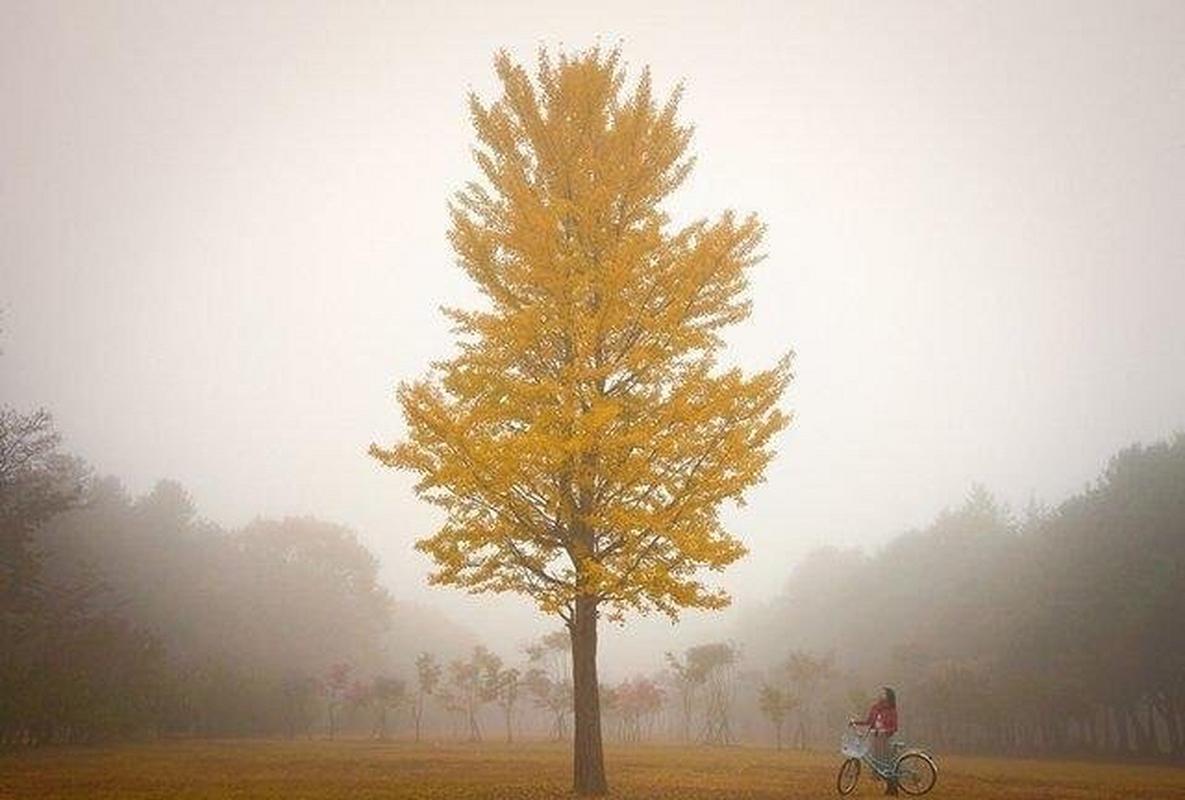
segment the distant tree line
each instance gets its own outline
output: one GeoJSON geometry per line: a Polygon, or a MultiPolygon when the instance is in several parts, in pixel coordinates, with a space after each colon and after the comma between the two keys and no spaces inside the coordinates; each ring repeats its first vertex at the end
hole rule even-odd
{"type": "Polygon", "coordinates": [[[961,508],[941,514],[929,527],[901,535],[875,555],[829,549],[810,556],[795,569],[782,596],[747,621],[741,637],[752,644],[750,656],[782,677],[762,684],[761,708],[775,734],[792,718],[802,722],[801,739],[832,740],[845,715],[863,709],[860,688],[889,684],[898,688],[904,735],[942,749],[1026,755],[1059,755],[1185,759],[1185,435],[1155,444],[1129,447],[1115,456],[1097,481],[1053,510],[1032,506],[1020,521],[1011,517],[984,489],[975,489],[961,508]],[[796,656],[785,659],[789,649],[829,654],[831,664],[815,685],[790,679],[796,656]]]}
{"type": "MultiPolygon", "coordinates": [[[[200,518],[183,487],[167,480],[139,498],[62,450],[48,413],[0,409],[0,746],[30,746],[143,736],[354,735],[482,739],[571,738],[574,706],[570,638],[563,629],[521,644],[508,659],[477,643],[449,645],[396,628],[421,612],[399,615],[378,580],[378,562],[347,528],[312,518],[261,520],[228,531],[200,518]]],[[[898,688],[904,737],[947,751],[1185,760],[1185,435],[1152,445],[1130,447],[1114,457],[1098,481],[1053,510],[1032,505],[1018,521],[981,488],[925,528],[900,535],[874,555],[825,548],[795,567],[781,596],[743,620],[732,641],[707,642],[655,659],[654,671],[603,684],[598,692],[606,737],[624,743],[664,740],[716,745],[761,741],[797,747],[831,746],[846,717],[861,712],[881,683],[898,688]]]]}
{"type": "MultiPolygon", "coordinates": [[[[231,735],[304,732],[322,716],[332,686],[325,682],[332,664],[346,661],[374,672],[383,669],[382,635],[389,623],[391,600],[377,582],[377,561],[346,528],[310,518],[258,521],[229,532],[201,519],[182,486],[164,481],[143,497],[131,497],[115,479],[94,477],[81,461],[62,452],[49,415],[42,411],[25,414],[6,408],[0,410],[0,745],[35,745],[151,734],[231,735]]],[[[376,690],[375,704],[391,689],[376,690]]]]}

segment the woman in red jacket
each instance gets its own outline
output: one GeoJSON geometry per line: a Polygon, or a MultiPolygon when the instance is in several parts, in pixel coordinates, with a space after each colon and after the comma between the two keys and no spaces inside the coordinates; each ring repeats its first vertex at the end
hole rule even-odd
{"type": "MultiPolygon", "coordinates": [[[[891,759],[890,739],[896,732],[898,727],[895,691],[889,687],[883,687],[881,696],[871,707],[864,720],[852,720],[850,724],[868,727],[872,736],[872,754],[877,762],[887,765],[891,759]]],[[[898,795],[897,781],[891,776],[886,779],[886,795],[898,795]]]]}

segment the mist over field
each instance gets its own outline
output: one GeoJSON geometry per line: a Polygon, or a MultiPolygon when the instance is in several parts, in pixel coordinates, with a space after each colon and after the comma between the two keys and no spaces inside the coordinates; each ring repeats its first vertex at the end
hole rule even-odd
{"type": "MultiPolygon", "coordinates": [[[[0,658],[0,745],[234,735],[567,741],[573,734],[572,642],[582,589],[621,565],[562,575],[550,592],[551,539],[523,557],[501,509],[465,510],[454,468],[451,507],[416,497],[416,479],[446,472],[445,409],[482,440],[483,393],[462,383],[485,366],[460,356],[465,324],[440,309],[516,311],[492,275],[529,259],[553,197],[532,206],[507,177],[521,148],[524,173],[545,174],[549,163],[514,95],[514,74],[546,87],[545,47],[561,80],[539,93],[544,142],[567,141],[555,109],[607,105],[589,117],[608,131],[585,170],[629,169],[634,151],[611,137],[637,116],[655,153],[684,142],[662,115],[673,91],[693,170],[638,160],[668,241],[637,261],[672,271],[597,287],[590,308],[654,295],[714,258],[737,269],[703,341],[692,337],[647,400],[668,400],[696,352],[756,382],[729,390],[737,409],[652,423],[656,442],[681,421],[698,432],[757,419],[742,436],[679,445],[722,454],[720,496],[704,504],[702,527],[675,534],[658,572],[602,609],[593,671],[606,740],[829,748],[885,684],[898,687],[904,733],[952,753],[1182,761],[1185,750],[1185,350],[1185,5],[1174,2],[927,3],[907,1],[849,6],[824,2],[535,4],[529,3],[4,3],[0,37],[0,586],[6,655],[0,658]],[[514,577],[499,584],[472,564],[490,556],[457,519],[513,550],[514,577]],[[451,407],[405,388],[454,358],[451,407]],[[468,187],[492,179],[500,206],[468,187]]],[[[649,535],[655,519],[680,532],[678,514],[593,516],[589,490],[569,520],[622,519],[649,535]]],[[[589,439],[644,423],[588,404],[589,439]]],[[[564,490],[535,504],[561,529],[564,490]]],[[[649,569],[650,546],[615,547],[649,569]]],[[[624,215],[617,233],[651,230],[624,215]]]]}

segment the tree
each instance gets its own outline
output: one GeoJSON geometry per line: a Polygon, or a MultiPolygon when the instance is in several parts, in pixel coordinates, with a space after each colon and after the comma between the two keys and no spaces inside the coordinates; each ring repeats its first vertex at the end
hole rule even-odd
{"type": "Polygon", "coordinates": [[[573,710],[573,696],[571,676],[571,638],[567,631],[561,629],[545,635],[527,645],[524,650],[528,658],[528,668],[523,678],[524,687],[537,708],[548,711],[551,717],[553,738],[558,741],[566,739],[568,734],[568,719],[573,710]]]}
{"type": "Polygon", "coordinates": [[[446,688],[446,704],[452,709],[465,714],[468,730],[468,740],[475,742],[481,741],[482,735],[478,715],[483,705],[495,699],[496,683],[491,678],[500,672],[502,664],[501,659],[483,646],[476,646],[468,659],[457,659],[449,664],[449,678],[446,688]]]}
{"type": "Polygon", "coordinates": [[[820,658],[805,652],[793,651],[788,656],[784,664],[785,673],[793,689],[793,695],[797,700],[799,749],[806,749],[809,728],[814,720],[814,711],[820,704],[820,686],[835,677],[836,672],[832,655],[820,658]]]}
{"type": "Polygon", "coordinates": [[[347,703],[350,693],[351,682],[349,678],[354,668],[349,663],[339,662],[330,667],[325,676],[323,684],[323,690],[326,700],[329,738],[333,740],[336,736],[338,712],[347,703]]]}
{"type": "Polygon", "coordinates": [[[280,690],[283,707],[283,716],[288,738],[295,738],[298,732],[308,733],[316,714],[314,703],[319,687],[317,679],[308,676],[288,675],[281,681],[280,690]]]}
{"type": "Polygon", "coordinates": [[[391,710],[397,709],[406,703],[407,699],[406,685],[403,680],[386,676],[376,676],[371,683],[368,692],[368,698],[376,713],[375,737],[385,741],[388,737],[388,715],[391,710]]]}
{"type": "Polygon", "coordinates": [[[557,680],[542,669],[534,667],[527,670],[523,680],[524,687],[536,706],[549,712],[552,720],[552,735],[557,742],[568,737],[568,719],[573,707],[572,683],[567,679],[557,680]]]}
{"type": "Polygon", "coordinates": [[[461,265],[488,301],[483,309],[446,311],[460,337],[460,352],[422,380],[401,385],[397,395],[409,429],[405,442],[370,451],[386,465],[419,473],[418,495],[443,509],[447,517],[437,533],[417,543],[436,563],[431,582],[479,592],[513,592],[531,596],[543,612],[563,618],[571,640],[575,702],[574,787],[579,794],[605,793],[597,670],[598,620],[657,610],[676,618],[682,608],[721,608],[729,596],[701,580],[702,569],[721,570],[745,554],[744,546],[721,524],[718,509],[759,481],[773,454],[772,439],[789,421],[776,405],[790,379],[789,358],[751,376],[717,367],[724,328],[747,318],[747,272],[756,261],[763,228],[756,218],[728,214],[675,229],[661,206],[691,171],[690,129],[676,120],[680,91],[661,104],[655,100],[648,71],[628,91],[619,52],[595,50],[553,58],[542,52],[534,79],[503,52],[495,60],[503,95],[488,106],[473,96],[469,104],[479,144],[474,154],[485,182],[470,182],[453,203],[450,239],[461,265]]]}
{"type": "Polygon", "coordinates": [[[524,648],[528,659],[528,669],[523,678],[524,687],[536,706],[549,712],[552,720],[552,734],[555,740],[560,741],[568,737],[568,719],[573,709],[573,697],[571,677],[571,637],[565,629],[558,629],[531,642],[524,648]]]}
{"type": "Polygon", "coordinates": [[[759,691],[759,707],[762,713],[775,727],[777,749],[781,749],[783,740],[782,733],[787,714],[798,706],[797,698],[785,690],[767,683],[763,683],[759,691]]]}
{"type": "Polygon", "coordinates": [[[417,676],[417,692],[413,707],[415,741],[419,742],[421,738],[421,728],[426,698],[434,694],[440,682],[442,671],[442,667],[432,654],[423,651],[417,658],[415,663],[417,676]]]}
{"type": "Polygon", "coordinates": [[[34,533],[48,520],[73,506],[81,495],[85,474],[80,462],[62,453],[58,448],[60,440],[47,411],[39,410],[31,414],[23,414],[6,407],[0,407],[0,611],[16,610],[31,601],[36,590],[38,559],[31,544],[34,533]]]}
{"type": "Polygon", "coordinates": [[[355,533],[346,527],[311,517],[290,517],[279,520],[258,518],[230,536],[227,544],[233,552],[222,555],[227,562],[214,578],[224,589],[226,599],[240,605],[249,598],[253,614],[239,614],[229,601],[220,621],[227,656],[277,671],[301,664],[311,673],[319,672],[334,661],[348,660],[359,671],[370,673],[380,671],[378,644],[391,623],[391,599],[378,578],[378,559],[359,542],[355,533]]]}
{"type": "Polygon", "coordinates": [[[542,636],[538,639],[527,644],[524,649],[530,664],[545,671],[555,681],[571,680],[571,641],[567,630],[561,629],[542,636]]]}
{"type": "Polygon", "coordinates": [[[670,652],[665,653],[673,685],[679,695],[682,714],[682,735],[684,741],[690,741],[695,699],[701,689],[705,690],[704,726],[702,740],[710,744],[729,744],[732,739],[729,717],[735,686],[735,667],[741,654],[735,644],[718,642],[695,646],[687,649],[681,658],[670,652]]]}
{"type": "Polygon", "coordinates": [[[606,704],[617,712],[619,723],[618,735],[622,742],[639,743],[651,732],[654,718],[662,709],[665,700],[663,692],[655,680],[644,676],[637,676],[626,680],[609,691],[611,701],[606,704]]]}
{"type": "Polygon", "coordinates": [[[518,703],[522,681],[520,671],[516,668],[509,668],[505,669],[495,668],[488,675],[492,694],[499,707],[503,710],[507,743],[513,742],[513,723],[514,713],[518,703]]]}
{"type": "Polygon", "coordinates": [[[735,669],[740,657],[739,649],[733,643],[713,643],[695,647],[688,651],[688,660],[702,664],[699,670],[705,677],[706,701],[703,739],[706,744],[727,745],[733,742],[730,719],[732,702],[735,691],[735,669]]]}
{"type": "Polygon", "coordinates": [[[670,671],[669,675],[672,685],[679,697],[682,721],[682,740],[690,743],[692,735],[692,723],[696,694],[707,679],[704,662],[691,658],[691,653],[689,649],[682,658],[669,651],[664,655],[670,671]]]}

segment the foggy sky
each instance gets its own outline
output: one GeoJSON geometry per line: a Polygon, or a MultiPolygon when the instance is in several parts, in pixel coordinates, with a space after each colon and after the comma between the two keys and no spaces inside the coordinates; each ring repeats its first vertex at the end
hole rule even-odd
{"type": "MultiPolygon", "coordinates": [[[[1054,504],[1093,478],[1116,448],[1185,428],[1185,4],[1179,2],[737,3],[364,3],[191,4],[3,2],[0,32],[0,400],[53,410],[69,448],[139,492],[165,476],[183,482],[204,514],[229,527],[259,515],[312,514],[352,525],[381,558],[395,598],[434,603],[468,626],[517,636],[540,625],[524,600],[480,601],[424,585],[427,563],[410,545],[435,526],[435,513],[412,497],[410,476],[384,470],[364,455],[369,442],[390,443],[403,430],[391,390],[451,350],[441,306],[476,302],[445,241],[447,196],[473,176],[465,92],[493,95],[492,53],[501,46],[531,63],[536,46],[621,45],[631,69],[650,64],[659,87],[686,81],[683,118],[696,126],[697,171],[670,208],[679,220],[732,208],[757,212],[768,225],[767,259],[753,274],[754,316],[731,335],[730,359],[755,368],[794,348],[797,378],[786,401],[797,417],[748,507],[726,513],[752,553],[721,578],[743,606],[776,593],[796,559],[821,544],[874,547],[902,529],[922,525],[980,481],[1018,509],[1032,497],[1054,504]]],[[[664,647],[666,627],[657,622],[645,658],[664,647]]],[[[620,634],[604,650],[624,659],[620,634]]]]}

